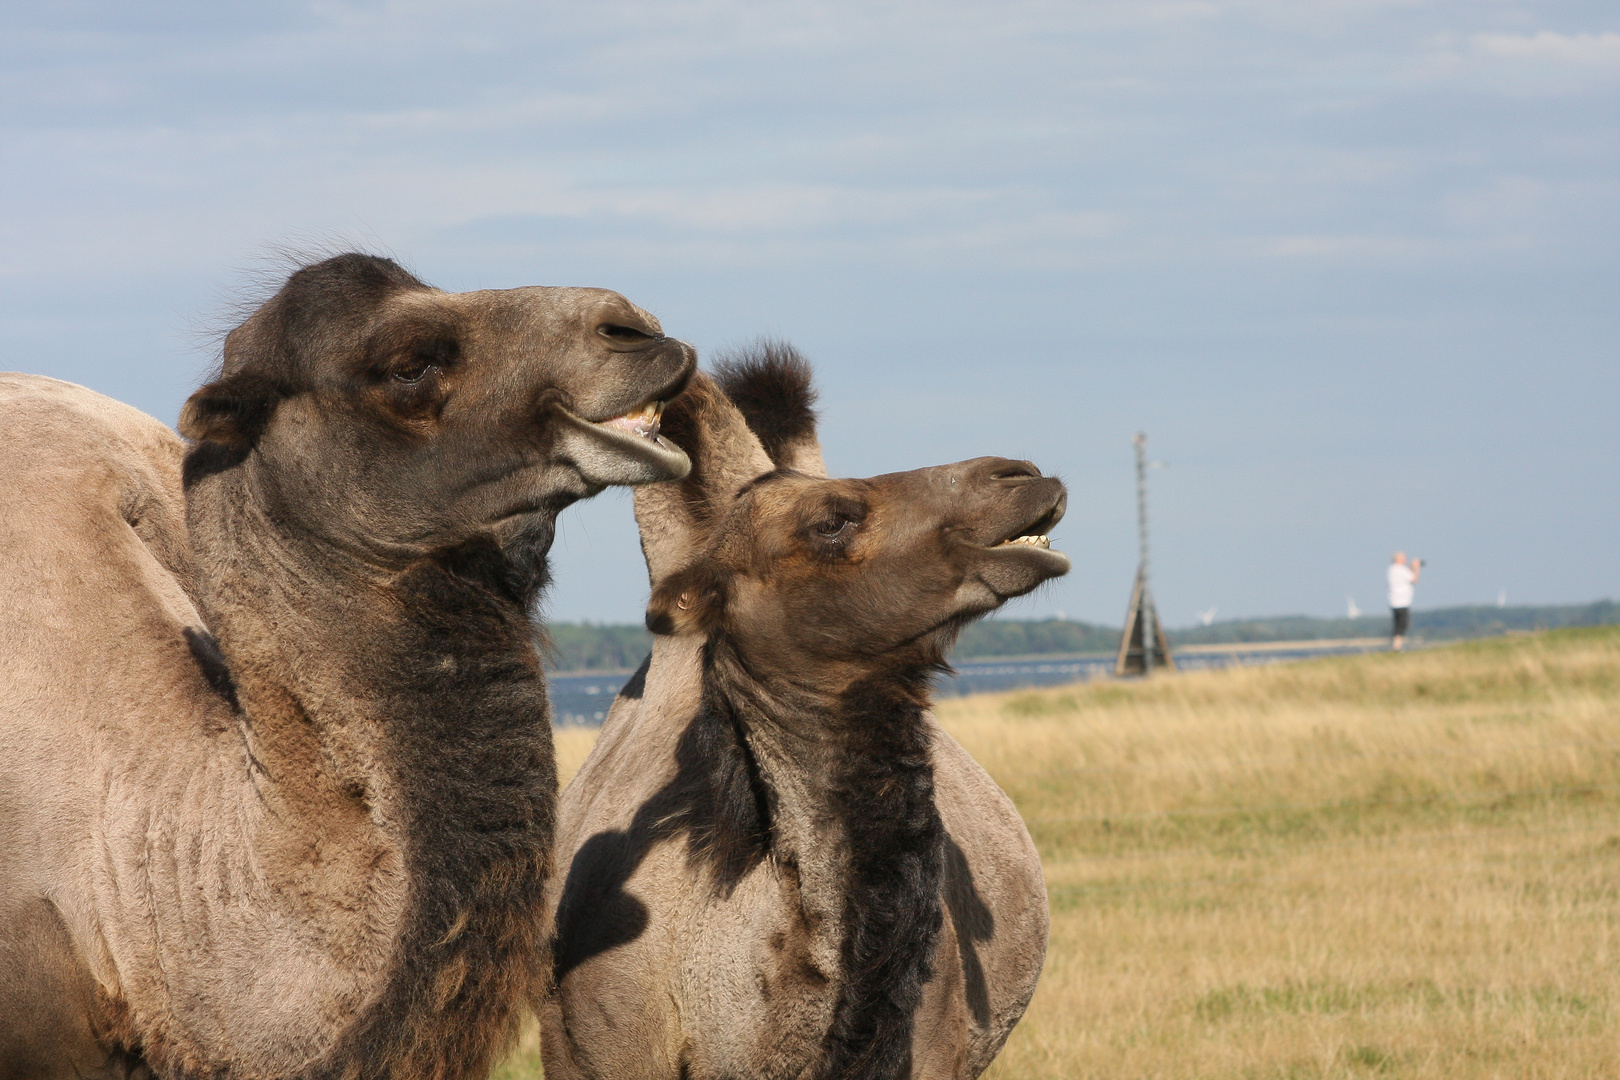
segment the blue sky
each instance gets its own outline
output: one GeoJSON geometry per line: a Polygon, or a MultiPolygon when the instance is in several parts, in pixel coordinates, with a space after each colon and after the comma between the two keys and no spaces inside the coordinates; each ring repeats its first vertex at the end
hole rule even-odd
{"type": "MultiPolygon", "coordinates": [[[[1070,515],[1055,534],[1075,572],[1007,612],[1119,622],[1136,560],[1130,435],[1150,434],[1155,567],[1160,614],[1173,626],[1214,605],[1219,617],[1382,607],[1382,568],[1397,545],[1430,558],[1417,603],[1577,602],[1620,593],[1620,4],[1383,0],[1124,2],[609,2],[596,3],[22,4],[0,9],[0,366],[71,378],[173,420],[238,303],[262,286],[276,250],[355,245],[391,253],[444,289],[575,283],[619,288],[706,354],[766,334],[794,341],[819,365],[828,465],[857,476],[993,453],[1029,458],[1070,482],[1070,515]]],[[[635,621],[646,587],[625,495],[610,493],[563,516],[550,609],[554,618],[635,621]]]]}

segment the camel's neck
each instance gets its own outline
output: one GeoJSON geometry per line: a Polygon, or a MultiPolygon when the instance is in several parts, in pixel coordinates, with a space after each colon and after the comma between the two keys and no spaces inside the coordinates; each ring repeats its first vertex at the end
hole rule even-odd
{"type": "Polygon", "coordinates": [[[550,849],[556,784],[543,679],[525,608],[527,594],[491,543],[424,558],[391,573],[372,569],[292,536],[253,500],[246,468],[209,476],[188,492],[191,535],[199,556],[199,596],[224,669],[213,680],[238,702],[243,797],[257,812],[249,842],[268,878],[269,903],[317,970],[325,960],[339,981],[370,971],[349,993],[356,1007],[307,1072],[409,1077],[479,1067],[520,998],[536,990],[539,968],[533,919],[550,849]]]}
{"type": "Polygon", "coordinates": [[[711,642],[705,684],[705,699],[724,702],[768,799],[770,851],[780,864],[795,871],[808,926],[833,929],[822,948],[834,950],[839,998],[819,1076],[877,1078],[909,1075],[912,1022],[942,922],[941,900],[944,830],[935,804],[929,728],[925,718],[930,667],[887,672],[860,679],[834,695],[784,681],[757,680],[724,641],[711,642]]]}

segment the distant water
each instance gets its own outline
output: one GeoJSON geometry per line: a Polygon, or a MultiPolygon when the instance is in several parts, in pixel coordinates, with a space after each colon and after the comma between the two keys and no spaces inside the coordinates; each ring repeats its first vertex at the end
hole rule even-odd
{"type": "Polygon", "coordinates": [[[598,726],[603,722],[615,696],[630,676],[629,672],[609,673],[552,674],[548,676],[549,690],[555,724],[563,726],[598,726]]]}
{"type": "MultiPolygon", "coordinates": [[[[938,696],[958,696],[977,693],[1052,686],[1111,676],[1115,661],[1114,654],[1086,654],[1045,658],[998,660],[991,658],[956,663],[956,675],[941,677],[935,685],[938,696]]],[[[555,724],[593,726],[602,724],[616,694],[628,679],[630,672],[555,674],[548,677],[555,724]]],[[[1361,646],[1307,646],[1283,649],[1256,646],[1252,651],[1236,650],[1213,653],[1177,653],[1176,664],[1182,670],[1276,663],[1314,657],[1367,651],[1361,646]]]]}

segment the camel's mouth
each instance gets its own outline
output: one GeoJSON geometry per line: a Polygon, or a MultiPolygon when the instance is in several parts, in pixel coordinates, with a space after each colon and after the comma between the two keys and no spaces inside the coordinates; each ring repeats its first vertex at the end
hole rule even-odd
{"type": "Polygon", "coordinates": [[[999,561],[1011,560],[1027,564],[1046,576],[1057,576],[1067,572],[1071,564],[1067,555],[1052,548],[1050,535],[1043,532],[1027,531],[980,549],[993,556],[999,561]]]}
{"type": "Polygon", "coordinates": [[[1050,550],[1051,544],[1049,535],[1043,534],[1025,534],[1004,540],[993,546],[998,547],[1019,544],[1029,545],[1050,550]]]}
{"type": "Polygon", "coordinates": [[[587,481],[593,484],[637,484],[684,478],[690,470],[690,461],[683,450],[660,435],[660,425],[666,398],[655,397],[619,416],[603,420],[587,420],[564,409],[558,410],[565,421],[566,451],[587,481]]]}
{"type": "Polygon", "coordinates": [[[659,436],[661,419],[666,403],[661,400],[652,400],[621,416],[599,422],[599,426],[617,428],[638,437],[656,442],[659,436]]]}
{"type": "Polygon", "coordinates": [[[1038,514],[1001,533],[999,539],[977,546],[982,559],[978,573],[980,579],[1000,601],[1028,592],[1047,579],[1065,574],[1071,569],[1071,562],[1067,555],[1052,548],[1050,532],[1063,516],[1065,501],[1060,487],[1038,514]]]}
{"type": "Polygon", "coordinates": [[[1050,531],[1062,517],[1063,508],[1061,499],[1038,517],[1018,527],[1010,534],[995,543],[986,546],[990,548],[1001,548],[1011,546],[1027,546],[1047,550],[1051,549],[1050,531]]]}

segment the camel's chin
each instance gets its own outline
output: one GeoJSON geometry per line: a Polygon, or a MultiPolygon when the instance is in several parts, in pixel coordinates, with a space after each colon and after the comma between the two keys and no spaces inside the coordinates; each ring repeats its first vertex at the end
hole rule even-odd
{"type": "Polygon", "coordinates": [[[1031,542],[1008,541],[982,550],[980,563],[976,573],[978,580],[991,590],[1001,602],[1029,593],[1047,581],[1068,573],[1072,566],[1071,559],[1062,552],[1031,542]]]}

